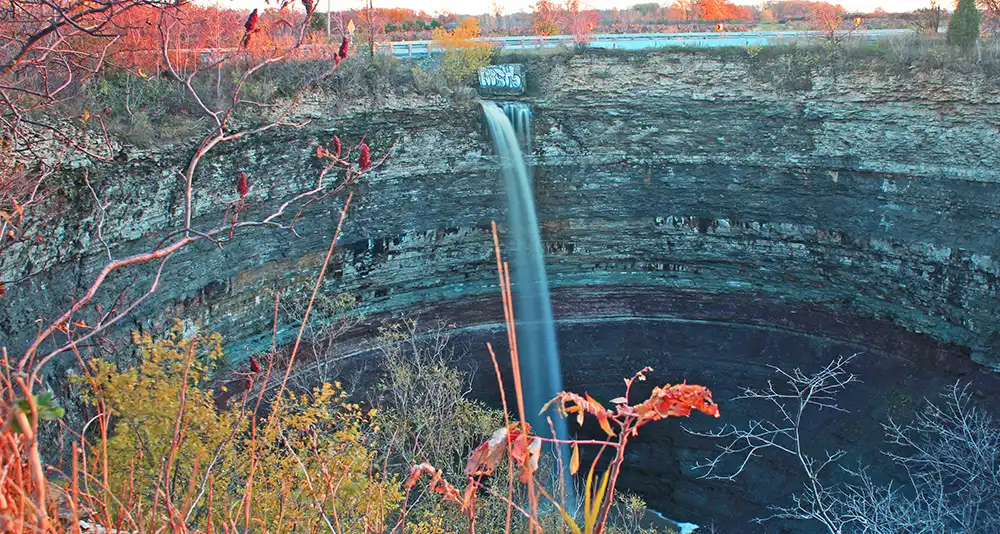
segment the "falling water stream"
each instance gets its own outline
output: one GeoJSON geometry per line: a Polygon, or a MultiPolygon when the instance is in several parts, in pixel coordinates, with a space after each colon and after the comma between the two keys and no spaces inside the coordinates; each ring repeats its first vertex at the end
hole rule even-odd
{"type": "MultiPolygon", "coordinates": [[[[486,124],[500,162],[508,199],[508,217],[507,224],[513,263],[512,282],[522,383],[524,387],[526,415],[530,424],[542,435],[548,434],[548,423],[538,413],[542,405],[562,390],[562,379],[540,233],[531,184],[531,178],[521,148],[530,149],[530,108],[524,103],[506,103],[503,108],[492,102],[483,102],[486,124]]],[[[564,439],[567,435],[565,420],[554,418],[557,436],[564,439]]]]}
{"type": "MultiPolygon", "coordinates": [[[[508,229],[513,260],[512,289],[515,305],[516,326],[526,413],[529,422],[539,434],[547,435],[549,427],[545,417],[537,415],[541,406],[562,390],[562,378],[541,239],[532,188],[532,176],[521,149],[531,152],[531,108],[525,103],[504,103],[502,108],[495,103],[483,101],[483,106],[487,128],[500,162],[508,199],[508,229]]],[[[554,417],[555,432],[560,439],[567,439],[568,434],[565,420],[554,417]]],[[[676,523],[654,511],[650,512],[668,521],[686,534],[698,528],[695,524],[676,523]]],[[[566,497],[574,497],[571,490],[566,497]]],[[[562,457],[567,457],[565,449],[562,457]]]]}
{"type": "MultiPolygon", "coordinates": [[[[504,114],[511,123],[518,140],[523,153],[532,154],[532,132],[531,125],[532,115],[530,106],[524,103],[516,102],[507,102],[502,104],[502,110],[504,114]]],[[[529,168],[529,181],[532,177],[530,174],[530,166],[525,166],[529,168]]]]}

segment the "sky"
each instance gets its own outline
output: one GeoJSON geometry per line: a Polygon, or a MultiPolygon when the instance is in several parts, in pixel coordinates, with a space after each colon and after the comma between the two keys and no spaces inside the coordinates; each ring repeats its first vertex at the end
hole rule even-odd
{"type": "MultiPolygon", "coordinates": [[[[430,13],[447,12],[472,15],[491,12],[491,0],[374,0],[376,7],[400,7],[424,11],[430,13]]],[[[871,12],[878,6],[890,12],[907,11],[929,6],[929,0],[839,0],[829,0],[833,3],[839,3],[849,10],[867,12],[871,12]]],[[[581,4],[585,7],[600,9],[623,8],[636,4],[656,0],[582,0],[581,4]]],[[[319,11],[326,11],[329,1],[334,11],[348,9],[359,8],[364,5],[363,0],[319,0],[319,11]]],[[[220,5],[226,5],[240,9],[262,8],[266,6],[265,0],[217,0],[220,5]]],[[[498,0],[505,8],[505,12],[527,11],[529,6],[535,2],[529,0],[498,0]]],[[[733,0],[737,4],[752,4],[761,2],[754,0],[733,0]]],[[[201,0],[202,3],[213,4],[216,0],[201,0]]],[[[664,0],[660,3],[669,4],[671,0],[664,0]]]]}

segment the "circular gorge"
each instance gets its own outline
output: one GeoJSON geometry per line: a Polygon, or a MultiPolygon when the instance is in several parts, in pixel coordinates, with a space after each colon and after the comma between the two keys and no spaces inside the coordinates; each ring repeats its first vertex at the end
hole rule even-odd
{"type": "MultiPolygon", "coordinates": [[[[529,92],[514,99],[531,105],[533,184],[566,389],[606,400],[621,395],[622,380],[648,364],[650,383],[700,383],[711,389],[727,423],[740,425],[768,414],[767,404],[730,401],[746,387],[760,388],[778,378],[772,366],[814,372],[838,357],[855,355],[848,367],[861,381],[847,385],[839,400],[845,412],[819,410],[807,426],[816,450],[845,448],[848,462],[882,462],[883,423],[912,416],[923,402],[960,379],[978,402],[996,408],[1000,365],[1000,279],[1000,88],[973,77],[951,74],[874,75],[863,66],[835,72],[813,71],[808,89],[787,90],[754,74],[753,62],[680,52],[627,55],[591,54],[527,61],[529,92]]],[[[486,342],[507,354],[491,229],[496,220],[505,243],[506,197],[478,107],[458,107],[411,95],[385,105],[334,114],[335,103],[314,103],[309,125],[224,146],[207,159],[197,179],[196,219],[209,222],[225,215],[217,197],[232,188],[231,168],[253,177],[250,213],[270,211],[316,179],[315,140],[370,137],[373,154],[392,153],[379,171],[359,182],[322,291],[353,296],[365,321],[337,339],[326,358],[362,360],[375,357],[376,326],[387,318],[404,316],[446,322],[468,365],[478,368],[473,395],[496,405],[499,399],[486,342]]],[[[297,237],[266,229],[246,229],[246,235],[220,248],[202,242],[179,252],[164,265],[160,287],[120,329],[158,330],[177,317],[223,334],[233,366],[271,343],[273,290],[300,288],[314,278],[335,230],[343,195],[310,204],[297,223],[297,237]]],[[[666,516],[733,532],[817,532],[797,522],[751,523],[802,486],[792,460],[766,453],[735,481],[699,480],[691,465],[713,453],[714,441],[690,435],[681,426],[708,431],[718,422],[700,416],[650,425],[634,441],[619,482],[666,516]]],[[[5,279],[15,278],[26,262],[45,267],[21,283],[7,287],[0,344],[21,348],[37,317],[50,317],[93,279],[105,263],[92,214],[69,205],[55,240],[4,262],[5,279]]],[[[178,226],[184,215],[173,174],[183,158],[162,149],[99,169],[101,194],[113,201],[103,231],[122,252],[143,250],[178,226]]],[[[153,269],[145,265],[109,280],[99,297],[107,301],[152,279],[153,269]]],[[[293,341],[297,324],[278,324],[279,342],[293,341]]],[[[71,362],[58,362],[50,372],[58,376],[71,362]]],[[[307,378],[313,361],[293,371],[307,378]]]]}

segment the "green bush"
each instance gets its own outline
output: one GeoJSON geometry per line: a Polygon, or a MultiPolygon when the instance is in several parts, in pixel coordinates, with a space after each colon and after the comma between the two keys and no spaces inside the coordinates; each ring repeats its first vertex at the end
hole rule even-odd
{"type": "Polygon", "coordinates": [[[980,16],[975,4],[975,0],[960,0],[947,29],[947,39],[949,44],[956,45],[965,50],[969,50],[976,42],[979,36],[980,16]]]}

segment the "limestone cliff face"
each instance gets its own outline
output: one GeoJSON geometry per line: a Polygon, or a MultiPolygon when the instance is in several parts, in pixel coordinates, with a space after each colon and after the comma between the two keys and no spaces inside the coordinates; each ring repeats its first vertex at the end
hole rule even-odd
{"type": "MultiPolygon", "coordinates": [[[[634,56],[579,56],[529,65],[534,110],[536,194],[554,287],[645,287],[655,291],[731,295],[734,303],[750,295],[881,319],[962,347],[984,365],[999,367],[996,287],[1000,268],[1000,89],[981,80],[953,75],[890,76],[863,69],[837,73],[812,72],[809,90],[783,91],[754,74],[763,65],[692,54],[669,53],[634,56]]],[[[494,295],[488,222],[504,218],[502,186],[477,112],[411,99],[385,109],[325,120],[323,104],[310,107],[316,118],[309,126],[222,148],[206,161],[197,180],[196,215],[205,226],[220,219],[240,169],[251,175],[251,199],[262,213],[313,182],[318,169],[311,143],[338,133],[345,141],[368,133],[377,154],[396,144],[391,163],[360,185],[329,290],[354,294],[371,313],[494,295]]],[[[331,236],[341,198],[310,206],[297,228],[301,238],[270,230],[253,231],[221,250],[205,244],[180,253],[167,263],[162,287],[136,321],[141,324],[175,314],[220,330],[238,346],[269,329],[268,310],[259,300],[267,288],[286,286],[313,274],[331,236]]],[[[16,280],[28,263],[43,272],[9,288],[0,320],[5,334],[18,340],[37,317],[50,316],[102,266],[108,255],[96,238],[96,221],[89,199],[81,194],[67,206],[66,220],[44,245],[3,259],[3,279],[16,280]]],[[[116,256],[145,248],[178,226],[182,211],[177,173],[189,148],[140,157],[128,164],[95,170],[102,196],[113,201],[102,231],[116,256]]],[[[142,289],[147,273],[116,276],[104,294],[110,299],[130,283],[142,289]]]]}
{"type": "MultiPolygon", "coordinates": [[[[857,428],[830,427],[830,438],[862,448],[877,445],[878,419],[898,395],[916,398],[961,374],[986,393],[997,386],[987,369],[1000,369],[1000,129],[1000,88],[983,80],[953,74],[896,76],[865,69],[812,71],[792,89],[759,72],[779,65],[679,53],[626,56],[595,55],[541,60],[529,64],[536,196],[569,387],[617,397],[618,379],[649,363],[666,371],[664,380],[687,378],[708,383],[724,398],[739,385],[768,378],[765,363],[812,365],[847,351],[870,353],[864,368],[874,376],[853,408],[862,415],[857,428]]],[[[505,197],[478,112],[411,97],[383,109],[325,118],[333,104],[316,103],[309,126],[221,148],[206,160],[197,179],[196,219],[207,227],[222,218],[239,170],[251,176],[251,213],[264,213],[314,182],[318,168],[311,142],[338,134],[346,143],[367,134],[377,156],[395,146],[390,163],[355,187],[354,202],[324,292],[353,294],[371,317],[398,312],[440,316],[462,327],[502,323],[489,221],[504,223],[505,197]]],[[[272,290],[299,288],[314,276],[335,229],[343,196],[312,204],[303,214],[295,236],[274,230],[252,230],[220,249],[205,242],[178,253],[164,267],[161,287],[125,327],[150,327],[179,316],[225,334],[235,361],[270,340],[272,290]]],[[[0,314],[0,344],[20,347],[39,317],[51,317],[90,281],[107,260],[90,200],[80,195],[64,205],[66,217],[46,242],[0,258],[3,281],[42,271],[8,287],[0,314]]],[[[115,257],[144,249],[179,227],[183,216],[178,172],[191,149],[182,147],[91,171],[102,197],[113,201],[102,231],[115,257]]],[[[649,447],[676,446],[679,456],[657,467],[633,462],[628,484],[649,489],[666,511],[703,521],[722,486],[691,482],[681,463],[706,446],[667,430],[650,438],[649,447]]],[[[733,525],[794,488],[791,475],[784,483],[768,477],[770,492],[744,494],[745,506],[732,504],[733,525]]],[[[106,309],[125,288],[134,296],[148,287],[152,266],[116,274],[101,293],[106,309]]],[[[342,351],[364,356],[368,343],[363,331],[345,340],[342,351]]],[[[281,324],[282,336],[291,335],[295,325],[281,324]]]]}

